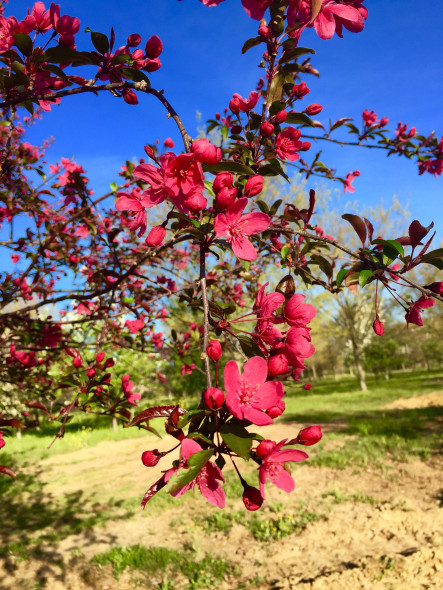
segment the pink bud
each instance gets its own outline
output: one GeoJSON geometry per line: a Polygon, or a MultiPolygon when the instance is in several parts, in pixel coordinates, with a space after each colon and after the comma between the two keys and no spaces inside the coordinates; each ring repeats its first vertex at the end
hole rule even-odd
{"type": "Polygon", "coordinates": [[[431,284],[426,286],[425,288],[439,295],[443,295],[443,282],[435,282],[431,284]]]}
{"type": "Polygon", "coordinates": [[[262,458],[266,457],[271,454],[274,450],[276,446],[276,443],[270,440],[265,440],[260,442],[256,450],[257,455],[262,458]]]}
{"type": "Polygon", "coordinates": [[[274,131],[274,125],[268,121],[265,121],[260,127],[260,132],[263,137],[267,137],[271,136],[274,131]]]}
{"type": "Polygon", "coordinates": [[[138,34],[132,34],[128,36],[127,41],[126,43],[128,47],[136,47],[140,44],[141,40],[141,36],[138,34]]]}
{"type": "Polygon", "coordinates": [[[126,103],[132,105],[137,105],[138,103],[138,99],[136,94],[133,90],[124,88],[122,94],[123,98],[126,103]]]}
{"type": "Polygon", "coordinates": [[[96,355],[95,360],[98,362],[102,362],[104,359],[105,354],[104,354],[103,350],[96,355]]]}
{"type": "Polygon", "coordinates": [[[220,342],[217,340],[211,340],[208,345],[206,349],[206,352],[209,358],[215,362],[218,362],[222,355],[222,348],[220,342]]]}
{"type": "Polygon", "coordinates": [[[263,497],[261,496],[260,491],[256,488],[247,484],[245,481],[242,481],[244,490],[243,493],[243,502],[247,510],[251,511],[255,511],[259,509],[263,502],[263,497]]]}
{"type": "Polygon", "coordinates": [[[142,453],[141,459],[144,465],[148,467],[156,465],[164,454],[156,449],[152,451],[148,450],[142,453]]]}
{"type": "Polygon", "coordinates": [[[209,142],[208,139],[204,138],[202,139],[198,139],[193,141],[191,147],[191,152],[195,154],[197,160],[203,163],[211,165],[216,165],[221,161],[222,155],[221,148],[218,147],[209,142]]]}
{"type": "Polygon", "coordinates": [[[229,188],[225,187],[220,190],[216,196],[215,201],[217,206],[219,210],[224,210],[235,202],[237,197],[237,187],[229,188]]]}
{"type": "Polygon", "coordinates": [[[285,404],[283,400],[279,400],[278,404],[277,405],[267,409],[266,413],[269,417],[273,419],[278,417],[278,416],[282,415],[285,410],[285,404]]]}
{"type": "Polygon", "coordinates": [[[283,110],[277,113],[274,118],[276,123],[280,124],[286,120],[288,114],[287,111],[283,110]]]}
{"type": "Polygon", "coordinates": [[[240,112],[241,104],[240,100],[238,97],[234,96],[230,101],[229,104],[229,108],[234,114],[238,114],[240,112]]]}
{"type": "Polygon", "coordinates": [[[379,336],[383,335],[384,333],[384,327],[383,323],[379,320],[378,315],[374,321],[373,326],[373,328],[374,332],[379,336]]]}
{"type": "Polygon", "coordinates": [[[268,26],[264,25],[261,25],[258,30],[258,34],[264,37],[265,38],[269,38],[271,34],[271,30],[268,26]]]}
{"type": "Polygon", "coordinates": [[[255,175],[250,177],[246,183],[244,191],[244,195],[247,197],[253,197],[260,193],[263,187],[264,179],[261,175],[255,175]]]}
{"type": "Polygon", "coordinates": [[[170,138],[166,138],[164,142],[164,146],[168,148],[173,148],[175,145],[174,141],[170,138]]]}
{"type": "Polygon", "coordinates": [[[315,444],[320,441],[322,437],[322,433],[320,425],[313,425],[308,427],[301,430],[298,435],[296,439],[296,444],[302,444],[300,445],[310,446],[315,444]]]}
{"type": "Polygon", "coordinates": [[[278,354],[271,357],[268,361],[268,371],[269,375],[273,377],[279,375],[287,373],[289,365],[288,360],[284,354],[278,354]]]}
{"type": "Polygon", "coordinates": [[[147,57],[151,59],[155,59],[162,53],[163,47],[162,42],[157,35],[153,35],[147,42],[145,46],[145,52],[147,57]]]}
{"type": "Polygon", "coordinates": [[[207,407],[214,411],[220,409],[224,402],[225,396],[223,391],[219,389],[214,387],[209,387],[204,394],[204,401],[207,407]]]}
{"type": "Polygon", "coordinates": [[[308,151],[310,149],[311,145],[311,143],[307,141],[303,142],[302,143],[302,148],[301,146],[300,151],[308,151]]]}
{"type": "Polygon", "coordinates": [[[242,128],[241,125],[232,125],[231,130],[231,134],[236,135],[241,133],[242,132],[242,128]]]}
{"type": "Polygon", "coordinates": [[[307,383],[303,385],[303,389],[308,390],[308,391],[311,390],[312,386],[312,384],[308,383],[307,383]]]}
{"type": "Polygon", "coordinates": [[[207,203],[207,199],[200,193],[196,192],[188,196],[184,202],[184,203],[191,211],[195,212],[202,211],[206,209],[207,203]]]}
{"type": "Polygon", "coordinates": [[[87,377],[90,379],[94,377],[95,375],[95,369],[91,368],[92,369],[89,369],[87,373],[87,377]]]}
{"type": "Polygon", "coordinates": [[[155,160],[155,153],[153,149],[148,145],[146,145],[145,144],[144,149],[146,153],[150,158],[154,158],[155,160]]]}
{"type": "Polygon", "coordinates": [[[156,59],[148,59],[146,60],[144,70],[148,72],[149,73],[151,73],[158,70],[161,66],[162,65],[159,59],[155,58],[156,59]]]}
{"type": "Polygon", "coordinates": [[[233,185],[233,175],[229,172],[221,172],[216,175],[213,184],[213,190],[216,194],[223,188],[231,188],[233,185]]]}
{"type": "Polygon", "coordinates": [[[145,245],[152,247],[156,247],[162,244],[166,234],[166,229],[161,226],[157,226],[152,228],[147,237],[145,241],[145,245]]]}
{"type": "Polygon", "coordinates": [[[319,114],[323,109],[322,105],[321,105],[317,103],[313,103],[307,107],[306,108],[303,112],[311,116],[319,114]]]}
{"type": "Polygon", "coordinates": [[[114,366],[114,360],[112,358],[108,358],[105,362],[104,367],[106,368],[110,368],[110,367],[114,366]]]}
{"type": "Polygon", "coordinates": [[[73,366],[76,368],[78,368],[82,366],[82,360],[80,356],[75,356],[73,360],[73,366]]]}

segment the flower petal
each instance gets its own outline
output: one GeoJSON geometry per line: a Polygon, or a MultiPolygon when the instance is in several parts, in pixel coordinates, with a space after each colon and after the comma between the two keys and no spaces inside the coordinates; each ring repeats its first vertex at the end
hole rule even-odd
{"type": "Polygon", "coordinates": [[[264,384],[267,378],[268,374],[268,369],[266,360],[263,357],[256,356],[249,359],[244,366],[242,381],[247,382],[253,386],[258,385],[264,384]]]}

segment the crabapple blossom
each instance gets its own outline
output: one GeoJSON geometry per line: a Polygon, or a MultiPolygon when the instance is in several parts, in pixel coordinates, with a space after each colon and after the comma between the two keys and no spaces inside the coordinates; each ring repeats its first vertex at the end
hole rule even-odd
{"type": "Polygon", "coordinates": [[[274,443],[274,446],[270,452],[266,452],[264,443],[272,443],[272,441],[261,441],[257,449],[257,454],[263,459],[259,469],[260,492],[262,497],[265,497],[265,485],[267,478],[280,489],[288,493],[293,491],[295,487],[295,482],[288,472],[284,467],[284,464],[290,462],[299,462],[308,458],[308,455],[304,452],[299,450],[287,449],[281,450],[287,440],[286,438],[279,443],[274,443]]]}

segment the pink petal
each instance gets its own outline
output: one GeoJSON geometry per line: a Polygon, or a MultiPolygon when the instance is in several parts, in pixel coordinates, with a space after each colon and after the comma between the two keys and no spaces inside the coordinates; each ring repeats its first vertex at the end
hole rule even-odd
{"type": "Polygon", "coordinates": [[[139,200],[133,197],[129,196],[124,193],[118,193],[117,196],[119,197],[115,203],[115,208],[120,211],[127,211],[125,210],[134,211],[139,211],[143,210],[143,207],[139,200]]]}
{"type": "Polygon", "coordinates": [[[136,177],[141,179],[151,185],[163,185],[163,178],[158,169],[154,166],[150,164],[141,164],[135,168],[133,173],[136,177]]]}
{"type": "Polygon", "coordinates": [[[252,212],[245,215],[241,217],[240,223],[241,223],[242,232],[247,235],[251,235],[260,233],[265,230],[270,226],[271,220],[269,216],[263,213],[259,212],[252,212]]]}
{"type": "Polygon", "coordinates": [[[267,474],[270,480],[280,489],[284,491],[289,493],[293,491],[295,487],[295,483],[293,479],[289,473],[281,466],[276,466],[278,469],[277,473],[272,474],[268,472],[267,474]]]}
{"type": "Polygon", "coordinates": [[[198,486],[201,493],[208,501],[211,504],[220,508],[224,508],[226,499],[224,490],[221,484],[215,479],[211,478],[206,478],[208,479],[203,479],[198,482],[198,486]]]}
{"type": "Polygon", "coordinates": [[[242,0],[242,5],[247,14],[252,18],[256,20],[260,20],[263,18],[265,11],[264,9],[260,8],[258,0],[242,0]]]}
{"type": "Polygon", "coordinates": [[[191,439],[184,438],[181,444],[180,453],[181,459],[186,462],[192,455],[202,450],[202,447],[195,441],[191,439]]]}
{"type": "Polygon", "coordinates": [[[215,217],[214,224],[214,230],[217,236],[223,237],[226,236],[227,231],[229,223],[227,217],[225,213],[220,213],[215,217]]]}
{"type": "Polygon", "coordinates": [[[267,458],[274,463],[295,462],[299,462],[308,458],[307,453],[299,450],[290,449],[286,449],[281,451],[274,452],[267,458]]]}
{"type": "Polygon", "coordinates": [[[244,419],[248,420],[254,424],[258,426],[263,426],[272,424],[273,420],[264,412],[253,407],[244,405],[243,408],[243,413],[244,419]]]}
{"type": "Polygon", "coordinates": [[[280,400],[284,394],[283,386],[281,382],[275,381],[268,381],[261,386],[256,395],[254,399],[253,405],[260,408],[265,410],[278,404],[280,400]],[[254,400],[257,399],[257,402],[254,400]]]}
{"type": "Polygon", "coordinates": [[[323,9],[315,20],[314,25],[316,31],[320,38],[327,40],[332,38],[335,32],[336,24],[333,14],[327,9],[323,9]]]}
{"type": "Polygon", "coordinates": [[[257,252],[255,248],[251,242],[247,238],[240,236],[233,236],[231,243],[232,249],[235,255],[242,260],[251,261],[257,259],[257,252]]]}
{"type": "Polygon", "coordinates": [[[226,210],[226,215],[230,223],[240,218],[241,215],[248,203],[248,199],[244,197],[239,199],[234,203],[226,210]]]}
{"type": "Polygon", "coordinates": [[[258,385],[264,384],[267,378],[268,374],[268,369],[266,360],[261,357],[257,356],[249,359],[245,364],[242,377],[242,381],[247,382],[253,386],[258,385]]]}

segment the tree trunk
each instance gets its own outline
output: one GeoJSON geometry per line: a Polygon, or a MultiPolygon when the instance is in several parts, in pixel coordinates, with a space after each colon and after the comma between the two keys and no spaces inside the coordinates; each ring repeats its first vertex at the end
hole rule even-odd
{"type": "Polygon", "coordinates": [[[16,434],[16,438],[20,440],[22,438],[22,434],[20,429],[17,429],[16,434]]]}
{"type": "Polygon", "coordinates": [[[351,377],[354,377],[354,372],[352,366],[349,366],[349,373],[351,377]]]}
{"type": "Polygon", "coordinates": [[[318,378],[317,374],[316,367],[315,363],[311,362],[310,365],[310,367],[312,371],[312,376],[313,380],[317,380],[318,378]]]}
{"type": "Polygon", "coordinates": [[[118,428],[118,422],[116,416],[113,416],[112,419],[112,424],[111,426],[113,431],[116,432],[118,428]]]}
{"type": "Polygon", "coordinates": [[[368,389],[366,382],[366,378],[364,369],[360,359],[357,355],[355,361],[355,367],[356,375],[358,379],[361,391],[367,391],[368,389]]]}

